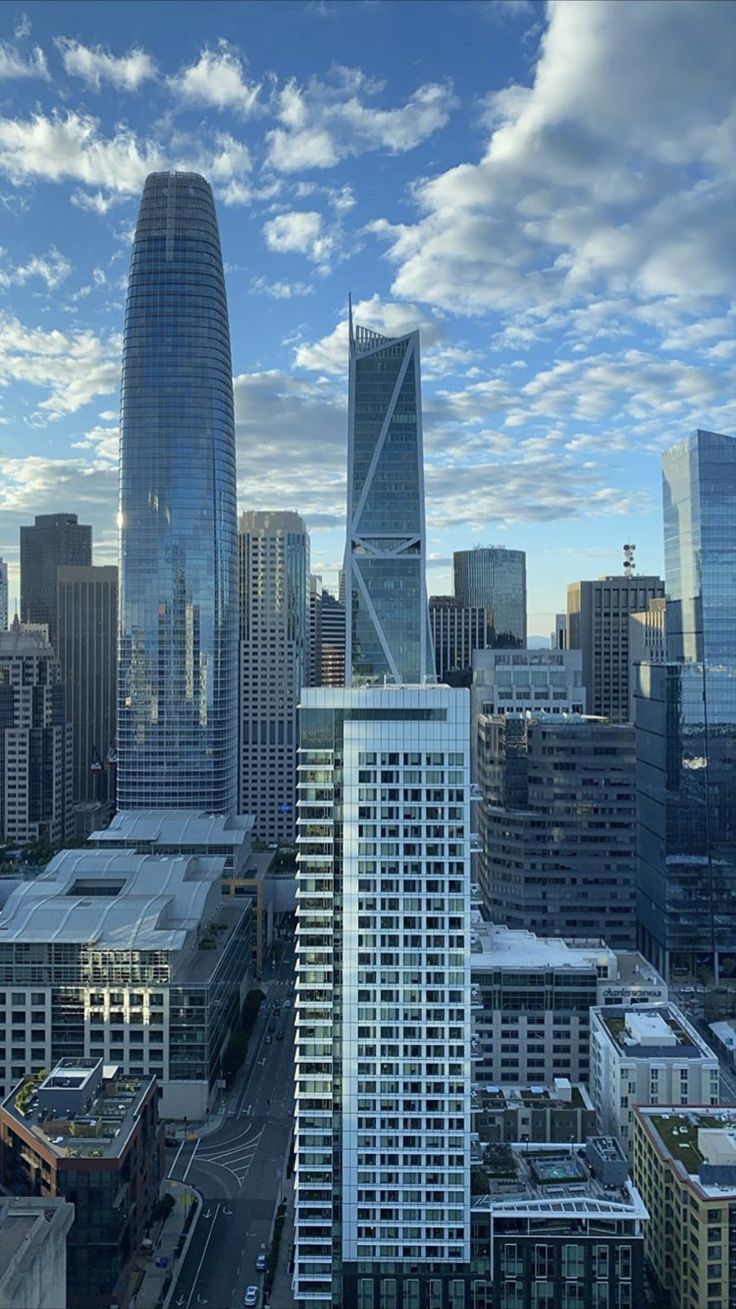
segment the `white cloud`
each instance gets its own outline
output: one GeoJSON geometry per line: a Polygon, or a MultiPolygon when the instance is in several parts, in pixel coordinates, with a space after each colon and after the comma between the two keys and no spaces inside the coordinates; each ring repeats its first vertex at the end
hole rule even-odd
{"type": "Polygon", "coordinates": [[[235,47],[221,39],[214,50],[205,46],[196,62],[169,79],[169,87],[184,103],[210,107],[222,110],[227,108],[244,115],[252,113],[256,109],[261,84],[247,81],[244,64],[235,47]]]}
{"type": "Polygon", "coordinates": [[[32,255],[25,262],[10,269],[0,268],[0,286],[24,285],[31,278],[41,278],[49,290],[57,288],[71,271],[71,263],[54,247],[44,256],[32,255]]]}
{"type": "Polygon", "coordinates": [[[274,299],[291,299],[297,297],[309,296],[315,290],[312,284],[299,281],[295,282],[289,282],[281,280],[269,283],[265,277],[257,277],[252,283],[250,289],[252,293],[263,293],[274,299]]]}
{"type": "Polygon", "coordinates": [[[584,5],[575,0],[552,0],[532,86],[511,85],[489,98],[493,130],[485,155],[478,164],[463,163],[417,186],[415,194],[423,215],[416,224],[373,224],[390,241],[389,256],[398,265],[392,292],[398,297],[423,300],[458,312],[513,311],[535,305],[542,311],[594,297],[674,297],[682,304],[722,293],[732,274],[732,141],[733,79],[731,61],[735,8],[710,0],[680,0],[675,7],[648,0],[626,5],[610,0],[584,5]]]}
{"type": "MultiPolygon", "coordinates": [[[[34,47],[26,57],[16,46],[6,42],[0,42],[0,80],[39,78],[46,80],[50,79],[44,51],[39,47],[34,47]]],[[[28,34],[25,29],[16,29],[16,36],[21,38],[28,34]]]]}
{"type": "Polygon", "coordinates": [[[115,333],[102,341],[89,330],[77,330],[66,333],[57,330],[45,331],[40,328],[28,328],[12,315],[3,313],[0,317],[0,385],[24,383],[46,393],[38,405],[33,418],[35,422],[42,422],[75,412],[97,396],[110,394],[116,391],[119,383],[121,340],[115,333]]]}
{"type": "Polygon", "coordinates": [[[114,193],[125,195],[139,194],[147,174],[164,166],[160,148],[151,141],[140,142],[128,128],[118,126],[110,139],[98,136],[98,122],[90,116],[71,111],[64,116],[54,113],[50,117],[38,112],[28,119],[0,118],[0,169],[16,185],[37,179],[52,181],[73,180],[114,193]]]}
{"type": "Polygon", "coordinates": [[[144,82],[153,78],[157,71],[155,61],[141,48],[133,48],[124,56],[114,56],[100,46],[88,47],[73,38],[57,37],[55,43],[61,55],[66,73],[71,76],[79,77],[98,92],[103,83],[109,83],[123,90],[136,91],[144,82]]]}
{"type": "Polygon", "coordinates": [[[321,271],[328,271],[336,246],[336,233],[325,227],[321,214],[315,211],[288,211],[268,220],[263,227],[266,244],[270,250],[280,253],[302,253],[318,266],[321,271]]]}
{"type": "Polygon", "coordinates": [[[331,84],[314,78],[303,88],[293,79],[275,95],[276,114],[280,125],[268,133],[269,161],[278,171],[291,172],[332,167],[342,159],[370,150],[382,149],[394,154],[404,153],[420,144],[446,123],[456,102],[449,85],[431,82],[420,86],[403,106],[390,109],[379,109],[373,101],[382,86],[357,70],[338,68],[331,84]]]}
{"type": "MultiPolygon", "coordinates": [[[[417,329],[421,330],[422,363],[437,358],[441,353],[450,350],[445,341],[445,331],[440,321],[426,311],[408,303],[383,302],[377,293],[369,299],[356,302],[353,307],[354,322],[389,336],[400,336],[417,329]]],[[[332,332],[313,343],[300,342],[295,347],[294,362],[296,367],[327,374],[340,375],[346,373],[348,348],[348,330],[347,309],[332,332]]]]}

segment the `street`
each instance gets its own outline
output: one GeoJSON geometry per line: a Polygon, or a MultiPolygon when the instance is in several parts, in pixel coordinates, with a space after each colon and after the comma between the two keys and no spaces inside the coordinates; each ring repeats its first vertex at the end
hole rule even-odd
{"type": "Polygon", "coordinates": [[[267,995],[250,1039],[246,1077],[232,1089],[224,1123],[213,1133],[187,1141],[170,1155],[170,1176],[196,1186],[206,1201],[178,1280],[172,1303],[179,1309],[235,1309],[242,1306],[246,1286],[262,1286],[263,1274],[256,1272],[257,1255],[268,1248],[275,1207],[282,1194],[282,1182],[293,1123],[293,944],[288,942],[275,975],[264,980],[263,988],[267,995]],[[269,1025],[273,1028],[271,1042],[266,1041],[269,1025]],[[276,1004],[282,1006],[278,1018],[273,1013],[276,1004]]]}

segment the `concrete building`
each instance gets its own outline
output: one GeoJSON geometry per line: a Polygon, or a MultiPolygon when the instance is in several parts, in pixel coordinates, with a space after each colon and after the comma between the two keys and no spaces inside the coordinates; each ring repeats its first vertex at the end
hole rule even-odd
{"type": "Polygon", "coordinates": [[[468,692],[433,686],[304,691],[300,713],[296,1019],[296,1181],[294,1291],[297,1300],[321,1307],[365,1304],[393,1294],[412,1304],[420,1266],[443,1309],[449,1304],[453,1281],[470,1267],[470,1126],[469,777],[468,692]]]}
{"type": "Polygon", "coordinates": [[[0,838],[22,845],[37,841],[54,844],[72,834],[72,729],[66,718],[65,702],[59,662],[47,640],[45,627],[28,628],[18,623],[17,617],[10,632],[0,632],[0,838]]]}
{"type": "Polygon", "coordinates": [[[569,649],[581,649],[583,658],[582,673],[588,696],[588,713],[607,717],[613,723],[629,722],[629,620],[631,613],[647,610],[651,600],[664,596],[664,582],[657,576],[632,575],[606,576],[593,581],[580,581],[569,584],[567,594],[567,643],[569,649]]]}
{"type": "Polygon", "coordinates": [[[696,1030],[674,1004],[634,1006],[622,1005],[597,1007],[591,1010],[590,1084],[601,1130],[617,1136],[629,1151],[632,1144],[634,1106],[647,1104],[718,1105],[720,1097],[720,1076],[718,1059],[696,1030]]]}
{"type": "Polygon", "coordinates": [[[629,720],[634,723],[638,670],[638,665],[645,663],[661,664],[665,659],[665,629],[666,599],[652,599],[647,610],[630,614],[629,619],[629,720]]]}
{"type": "Polygon", "coordinates": [[[336,598],[328,591],[323,589],[321,600],[320,621],[320,632],[321,640],[319,685],[325,687],[339,687],[345,685],[346,615],[345,604],[336,598]]]}
{"type": "Polygon", "coordinates": [[[33,526],[23,525],[20,529],[20,581],[21,597],[20,618],[24,623],[47,624],[50,645],[56,650],[57,568],[62,565],[90,566],[92,562],[92,526],[79,524],[76,513],[36,515],[33,526]]]}
{"type": "Polygon", "coordinates": [[[131,1077],[97,1059],[68,1058],[60,1062],[45,1079],[24,1079],[0,1104],[0,1178],[4,1188],[20,1196],[36,1195],[46,1199],[74,1199],[74,1219],[67,1245],[67,1283],[69,1309],[97,1309],[125,1302],[135,1259],[150,1223],[164,1170],[163,1126],[159,1123],[156,1081],[151,1077],[131,1077]]]}
{"type": "Polygon", "coordinates": [[[239,1015],[252,968],[252,912],[249,900],[222,899],[223,858],[171,857],[92,849],[61,851],[33,881],[0,884],[0,894],[7,896],[0,914],[0,1044],[0,1083],[5,1093],[26,1073],[49,1067],[63,1057],[101,1058],[137,1077],[156,1075],[161,1085],[161,1114],[167,1118],[201,1120],[216,1096],[222,1056],[239,1015]]]}
{"type": "Polygon", "coordinates": [[[585,1084],[571,1083],[567,1077],[557,1077],[552,1085],[536,1084],[532,1086],[474,1084],[472,1090],[472,1129],[481,1144],[497,1142],[572,1142],[584,1140],[596,1133],[595,1110],[585,1084]]]}
{"type": "Polygon", "coordinates": [[[576,1082],[589,1081],[590,1013],[592,1006],[619,1002],[637,1004],[667,1000],[667,986],[651,965],[638,953],[614,952],[603,941],[565,941],[476,921],[472,925],[470,965],[472,986],[473,1078],[474,1085],[551,1085],[561,1076],[576,1082]]]}
{"type": "Polygon", "coordinates": [[[478,878],[483,898],[492,921],[561,937],[602,936],[613,949],[631,949],[636,944],[636,834],[634,772],[634,729],[630,726],[572,714],[565,717],[537,713],[524,717],[481,714],[479,719],[477,778],[482,796],[477,817],[481,847],[478,878]]]}
{"type": "Polygon", "coordinates": [[[650,1214],[628,1175],[628,1164],[616,1140],[592,1137],[584,1145],[526,1144],[488,1146],[473,1171],[473,1269],[471,1305],[492,1309],[602,1309],[642,1309],[644,1231],[650,1214]]]}
{"type": "Polygon", "coordinates": [[[11,1196],[0,1198],[0,1309],[67,1309],[67,1237],[75,1216],[74,1205],[62,1198],[11,1196]]]}
{"type": "Polygon", "coordinates": [[[309,569],[309,539],[303,519],[297,513],[248,511],[240,516],[239,539],[240,559],[239,812],[253,814],[255,835],[266,842],[293,843],[295,834],[297,710],[301,688],[306,684],[309,647],[307,600],[309,569]]]}
{"type": "Polygon", "coordinates": [[[470,550],[453,552],[454,595],[461,604],[486,609],[491,633],[490,644],[502,647],[527,647],[526,596],[526,552],[495,546],[477,547],[470,550]]]}
{"type": "Polygon", "coordinates": [[[664,1104],[638,1107],[634,1110],[633,1177],[651,1214],[645,1237],[645,1253],[661,1288],[668,1296],[672,1309],[730,1309],[736,1302],[736,1110],[731,1105],[712,1108],[664,1104]]]}
{"type": "Polygon", "coordinates": [[[8,624],[9,600],[9,590],[8,567],[7,562],[0,557],[0,631],[7,630],[8,624]]]}
{"type": "Polygon", "coordinates": [[[461,601],[452,596],[429,596],[429,614],[437,680],[443,682],[450,680],[450,684],[470,686],[472,680],[473,652],[486,648],[490,633],[486,610],[482,608],[463,605],[461,601]]]}
{"type": "Polygon", "coordinates": [[[567,613],[555,613],[555,627],[550,637],[550,648],[553,650],[562,650],[567,649],[567,613]]]}
{"type": "Polygon", "coordinates": [[[64,565],[57,568],[56,620],[57,624],[57,653],[65,694],[66,718],[72,729],[72,796],[74,805],[96,803],[108,810],[115,798],[114,771],[116,752],[117,639],[118,573],[117,567],[105,567],[64,565]]]}

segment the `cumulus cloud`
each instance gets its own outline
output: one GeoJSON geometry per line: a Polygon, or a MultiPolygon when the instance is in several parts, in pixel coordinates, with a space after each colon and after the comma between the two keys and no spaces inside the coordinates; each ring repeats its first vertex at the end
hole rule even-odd
{"type": "Polygon", "coordinates": [[[38,405],[33,420],[42,422],[76,412],[95,397],[116,392],[119,380],[120,337],[114,334],[103,340],[88,330],[65,332],[24,326],[14,315],[4,314],[0,316],[0,385],[24,383],[46,394],[38,405]]]}
{"type": "MultiPolygon", "coordinates": [[[[9,269],[0,266],[0,286],[5,287],[24,284],[31,278],[41,278],[49,290],[57,288],[71,271],[71,263],[53,246],[45,256],[32,255],[24,262],[9,269]]],[[[0,258],[7,252],[0,250],[0,258]]]]}
{"type": "Polygon", "coordinates": [[[119,125],[111,138],[100,137],[97,119],[71,110],[65,116],[55,112],[48,116],[39,111],[27,119],[0,118],[0,170],[16,185],[39,179],[56,182],[74,180],[109,192],[127,195],[139,193],[147,174],[164,166],[160,148],[151,141],[140,142],[129,129],[119,125]]]}
{"type": "Polygon", "coordinates": [[[415,195],[423,215],[413,224],[374,223],[373,229],[389,241],[389,257],[398,265],[393,290],[397,297],[424,300],[459,312],[512,311],[535,304],[546,309],[600,293],[680,298],[720,294],[731,276],[731,228],[733,149],[733,7],[711,0],[681,0],[675,8],[650,0],[627,6],[610,0],[582,6],[575,0],[553,0],[532,86],[512,85],[490,97],[485,108],[493,130],[480,163],[463,163],[417,186],[415,195]]]}
{"type": "Polygon", "coordinates": [[[175,76],[168,79],[169,86],[179,99],[186,104],[215,108],[219,110],[229,109],[244,116],[256,110],[261,84],[248,81],[243,60],[234,46],[221,38],[215,48],[205,47],[195,62],[182,70],[175,76]]]}
{"type": "MultiPolygon", "coordinates": [[[[436,378],[454,372],[462,371],[478,357],[476,352],[448,343],[445,324],[435,315],[410,303],[384,302],[377,293],[372,298],[356,302],[353,307],[354,321],[382,334],[397,337],[419,329],[421,336],[422,369],[425,379],[436,378]]],[[[315,342],[298,342],[294,349],[294,362],[297,367],[326,374],[339,375],[345,373],[348,348],[348,322],[346,310],[334,330],[315,342]]]]}
{"type": "Polygon", "coordinates": [[[124,90],[137,91],[142,84],[155,76],[157,71],[155,62],[144,50],[134,47],[124,56],[115,56],[99,46],[89,47],[74,39],[62,36],[55,38],[55,43],[61,55],[65,70],[68,75],[80,78],[98,92],[105,82],[124,90]]]}
{"type": "Polygon", "coordinates": [[[277,92],[275,99],[276,115],[280,125],[267,134],[269,163],[278,170],[289,173],[314,168],[331,168],[343,159],[370,150],[382,149],[396,155],[411,150],[445,125],[456,102],[450,86],[443,83],[428,83],[419,87],[404,105],[389,109],[378,108],[374,102],[383,85],[355,69],[337,68],[331,83],[314,78],[303,88],[293,79],[277,92]]]}
{"type": "MultiPolygon", "coordinates": [[[[36,78],[48,80],[49,74],[45,55],[41,47],[34,47],[26,56],[16,45],[6,42],[0,42],[0,80],[36,78]]],[[[15,34],[21,38],[29,33],[21,27],[15,34]]]]}
{"type": "Polygon", "coordinates": [[[288,211],[266,221],[263,228],[266,244],[270,250],[279,253],[296,253],[304,255],[317,265],[320,271],[328,271],[331,259],[335,252],[337,242],[336,231],[327,227],[320,213],[316,211],[288,211]]]}

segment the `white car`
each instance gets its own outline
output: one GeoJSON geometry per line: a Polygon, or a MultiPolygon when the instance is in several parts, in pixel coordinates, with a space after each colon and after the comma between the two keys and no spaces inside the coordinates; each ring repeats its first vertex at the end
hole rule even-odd
{"type": "Polygon", "coordinates": [[[257,1271],[264,1271],[267,1266],[267,1257],[264,1252],[260,1252],[257,1257],[255,1266],[257,1271]]]}
{"type": "Polygon", "coordinates": [[[257,1306],[259,1291],[257,1286],[248,1286],[244,1295],[244,1306],[257,1306]]]}

